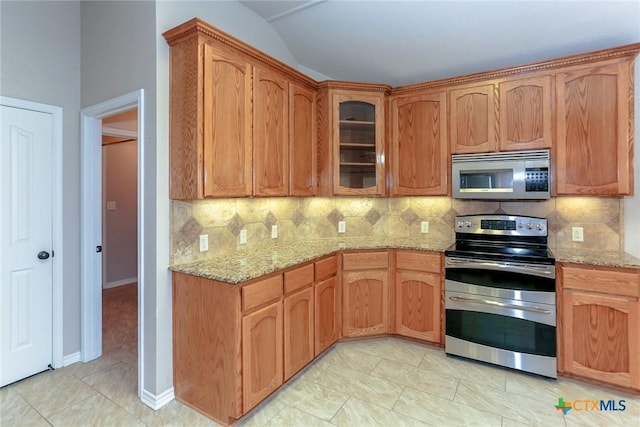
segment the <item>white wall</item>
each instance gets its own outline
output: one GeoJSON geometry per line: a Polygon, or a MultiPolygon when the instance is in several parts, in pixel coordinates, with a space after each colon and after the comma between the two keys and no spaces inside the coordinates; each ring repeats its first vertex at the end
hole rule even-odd
{"type": "Polygon", "coordinates": [[[103,211],[103,227],[105,231],[103,241],[104,288],[137,282],[138,267],[137,248],[137,188],[134,184],[137,180],[137,140],[125,142],[104,145],[102,150],[103,156],[104,198],[106,202],[103,211]],[[116,204],[111,210],[109,203],[116,204]]]}
{"type": "Polygon", "coordinates": [[[636,257],[640,257],[640,55],[635,62],[635,128],[635,196],[631,197],[626,197],[624,201],[624,236],[625,250],[636,257]]]}
{"type": "Polygon", "coordinates": [[[80,148],[79,144],[80,76],[80,3],[76,1],[53,1],[31,2],[1,0],[0,4],[1,16],[1,55],[0,94],[6,96],[59,106],[63,108],[63,236],[63,355],[70,355],[80,350],[80,239],[78,229],[80,214],[80,148]]]}
{"type": "Polygon", "coordinates": [[[142,388],[146,392],[156,396],[172,388],[171,324],[170,285],[167,279],[168,254],[164,257],[163,252],[168,250],[168,175],[157,175],[157,166],[169,163],[167,153],[156,149],[156,3],[152,1],[83,1],[81,7],[82,41],[81,49],[82,59],[81,106],[88,107],[142,88],[145,92],[145,138],[138,143],[143,144],[145,169],[144,183],[145,191],[144,235],[145,265],[140,267],[149,286],[145,286],[142,304],[145,329],[143,347],[144,367],[142,388]]]}
{"type": "Polygon", "coordinates": [[[158,246],[156,255],[158,272],[156,277],[158,289],[155,311],[157,320],[157,334],[156,349],[158,356],[155,374],[158,382],[157,389],[161,391],[161,384],[172,384],[171,358],[172,344],[170,337],[171,329],[171,309],[170,276],[166,268],[169,264],[169,201],[168,197],[169,93],[169,48],[163,37],[162,33],[194,17],[198,17],[243,41],[296,68],[295,60],[278,35],[263,19],[237,1],[163,1],[156,2],[156,37],[157,111],[156,167],[157,181],[157,236],[158,246]]]}

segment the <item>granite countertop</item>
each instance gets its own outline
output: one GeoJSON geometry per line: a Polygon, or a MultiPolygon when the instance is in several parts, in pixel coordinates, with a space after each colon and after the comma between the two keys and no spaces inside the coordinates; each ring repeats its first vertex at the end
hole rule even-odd
{"type": "MultiPolygon", "coordinates": [[[[297,242],[276,244],[225,254],[221,254],[205,260],[170,266],[171,271],[183,273],[234,284],[258,278],[265,275],[313,260],[341,250],[357,249],[409,249],[441,252],[448,248],[452,242],[438,241],[427,241],[423,239],[393,238],[369,238],[329,239],[322,239],[297,242]]],[[[640,259],[624,252],[574,249],[554,249],[553,253],[557,262],[574,263],[598,266],[640,268],[640,259]]]]}
{"type": "Polygon", "coordinates": [[[452,242],[436,241],[426,241],[422,239],[392,238],[368,238],[330,239],[324,239],[295,242],[288,244],[277,244],[226,254],[221,254],[209,259],[171,266],[170,270],[234,284],[240,283],[260,277],[276,271],[285,269],[341,250],[356,249],[412,249],[428,251],[443,251],[450,246],[452,242]]]}
{"type": "Polygon", "coordinates": [[[597,266],[618,267],[625,267],[629,268],[640,267],[640,259],[625,252],[621,251],[610,251],[579,249],[556,249],[552,250],[557,262],[585,264],[597,266]]]}

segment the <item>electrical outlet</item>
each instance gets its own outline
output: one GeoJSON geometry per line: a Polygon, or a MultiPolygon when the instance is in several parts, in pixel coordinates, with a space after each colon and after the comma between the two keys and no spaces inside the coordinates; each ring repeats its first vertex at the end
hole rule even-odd
{"type": "Polygon", "coordinates": [[[106,209],[110,211],[111,210],[116,210],[116,201],[107,201],[106,204],[106,209]]]}
{"type": "Polygon", "coordinates": [[[572,241],[580,242],[584,242],[584,238],[583,227],[572,227],[572,241]]]}
{"type": "Polygon", "coordinates": [[[204,235],[200,235],[199,238],[199,248],[200,252],[208,251],[208,235],[206,234],[204,235]]]}
{"type": "Polygon", "coordinates": [[[273,225],[271,228],[271,238],[273,239],[277,239],[278,235],[278,229],[277,225],[273,225]]]}
{"type": "Polygon", "coordinates": [[[346,222],[344,221],[339,221],[338,224],[338,233],[345,233],[346,231],[346,222]]]}
{"type": "Polygon", "coordinates": [[[429,233],[429,222],[427,221],[422,221],[421,224],[421,233],[425,234],[428,233],[429,233]]]}
{"type": "Polygon", "coordinates": [[[240,244],[246,244],[247,242],[247,231],[248,230],[244,229],[240,231],[239,240],[240,238],[240,244]]]}

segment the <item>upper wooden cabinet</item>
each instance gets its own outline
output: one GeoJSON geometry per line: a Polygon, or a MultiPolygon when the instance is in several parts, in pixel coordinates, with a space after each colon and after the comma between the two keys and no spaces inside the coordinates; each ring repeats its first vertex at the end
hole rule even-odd
{"type": "Polygon", "coordinates": [[[499,147],[500,151],[542,149],[552,146],[552,77],[548,75],[538,77],[506,81],[499,83],[500,100],[499,104],[500,130],[499,147]]]}
{"type": "Polygon", "coordinates": [[[633,60],[612,61],[576,68],[556,74],[557,135],[556,142],[556,167],[557,195],[628,195],[633,193],[633,99],[632,94],[633,60]]]}
{"type": "Polygon", "coordinates": [[[361,91],[324,87],[319,90],[319,142],[320,146],[319,171],[319,194],[324,195],[384,195],[386,190],[385,179],[385,134],[386,96],[384,87],[377,91],[361,91]]]}
{"type": "Polygon", "coordinates": [[[491,84],[480,85],[456,89],[449,91],[450,105],[449,119],[450,123],[451,153],[458,154],[488,152],[495,151],[498,147],[496,129],[498,109],[496,101],[495,86],[491,84]]]}
{"type": "Polygon", "coordinates": [[[391,173],[392,178],[390,191],[392,195],[449,195],[448,181],[449,171],[448,172],[449,157],[447,127],[447,114],[446,91],[437,91],[411,95],[402,95],[393,98],[391,102],[391,119],[392,135],[390,145],[390,152],[392,160],[391,173]]]}
{"type": "Polygon", "coordinates": [[[171,49],[171,87],[170,110],[171,115],[170,138],[170,197],[174,199],[197,199],[216,196],[247,196],[251,194],[251,94],[252,68],[247,61],[230,49],[215,46],[194,40],[176,45],[171,49]]]}
{"type": "Polygon", "coordinates": [[[196,18],[163,34],[171,47],[170,118],[170,198],[187,200],[217,197],[312,195],[315,184],[316,141],[315,136],[315,81],[196,18]]]}
{"type": "Polygon", "coordinates": [[[290,195],[295,196],[312,196],[316,194],[317,182],[317,123],[316,119],[317,99],[315,91],[309,90],[299,85],[290,84],[289,93],[290,98],[289,105],[289,136],[290,140],[289,147],[290,195]]]}
{"type": "Polygon", "coordinates": [[[288,194],[289,186],[289,158],[288,154],[289,144],[289,128],[288,124],[289,116],[289,83],[286,78],[275,72],[256,67],[254,71],[253,138],[254,188],[253,194],[257,196],[284,196],[288,194]]]}

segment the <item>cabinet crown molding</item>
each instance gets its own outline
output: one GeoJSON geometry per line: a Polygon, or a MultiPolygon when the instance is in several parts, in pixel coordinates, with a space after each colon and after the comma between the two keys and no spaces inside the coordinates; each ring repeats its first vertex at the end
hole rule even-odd
{"type": "Polygon", "coordinates": [[[315,89],[318,83],[315,80],[286,64],[245,43],[242,41],[196,17],[182,24],[163,33],[165,39],[169,46],[173,46],[193,37],[201,36],[211,40],[221,43],[234,49],[261,63],[277,69],[289,77],[304,83],[315,89]]]}
{"type": "Polygon", "coordinates": [[[513,67],[507,67],[490,71],[481,72],[465,75],[401,86],[393,88],[392,95],[402,94],[434,88],[447,87],[479,81],[484,81],[503,78],[515,75],[563,68],[588,64],[602,61],[628,58],[632,58],[640,53],[640,43],[632,44],[562,57],[513,67]]]}

